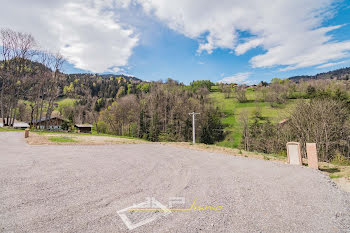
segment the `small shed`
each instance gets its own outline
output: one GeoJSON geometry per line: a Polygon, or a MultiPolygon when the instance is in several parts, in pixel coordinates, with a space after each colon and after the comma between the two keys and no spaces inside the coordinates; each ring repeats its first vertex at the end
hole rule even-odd
{"type": "Polygon", "coordinates": [[[14,122],[13,127],[13,128],[20,129],[26,129],[30,127],[30,125],[24,122],[14,122]]]}
{"type": "Polygon", "coordinates": [[[76,124],[75,126],[79,134],[80,133],[91,133],[92,125],[90,124],[76,124]]]}

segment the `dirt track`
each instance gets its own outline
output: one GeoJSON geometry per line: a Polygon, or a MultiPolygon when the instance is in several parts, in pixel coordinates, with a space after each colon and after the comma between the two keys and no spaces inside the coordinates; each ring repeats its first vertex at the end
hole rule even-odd
{"type": "Polygon", "coordinates": [[[22,137],[24,133],[10,132],[0,132],[0,232],[153,232],[350,232],[350,194],[339,190],[326,175],[308,168],[293,166],[275,162],[198,151],[156,144],[127,144],[100,146],[28,146],[22,137]],[[196,206],[222,206],[222,210],[163,211],[119,211],[144,202],[147,197],[153,197],[157,205],[168,206],[169,197],[185,197],[185,205],[176,205],[176,208],[189,208],[196,198],[196,206]],[[128,227],[137,227],[130,231],[128,227]]]}

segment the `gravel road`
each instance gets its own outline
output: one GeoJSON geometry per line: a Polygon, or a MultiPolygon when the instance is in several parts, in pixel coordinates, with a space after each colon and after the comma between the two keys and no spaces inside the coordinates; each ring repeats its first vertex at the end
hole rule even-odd
{"type": "Polygon", "coordinates": [[[0,232],[163,232],[343,232],[350,232],[350,195],[340,190],[322,173],[308,168],[267,161],[192,150],[157,144],[127,144],[100,146],[30,146],[25,143],[22,132],[0,132],[0,232]],[[131,208],[147,207],[147,197],[151,197],[151,211],[127,210],[131,208]],[[179,210],[158,211],[153,208],[170,208],[168,200],[173,200],[173,207],[179,210]],[[212,207],[205,210],[199,210],[199,206],[204,207],[208,205],[212,207]]]}

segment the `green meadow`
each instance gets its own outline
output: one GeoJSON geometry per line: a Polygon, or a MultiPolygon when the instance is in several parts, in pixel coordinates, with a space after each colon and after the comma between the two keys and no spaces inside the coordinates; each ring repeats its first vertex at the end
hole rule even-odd
{"type": "Polygon", "coordinates": [[[257,94],[255,90],[251,88],[248,88],[246,94],[248,101],[244,103],[239,103],[232,93],[230,98],[225,98],[224,93],[217,91],[217,87],[212,88],[213,92],[210,95],[214,102],[224,114],[221,122],[225,124],[225,128],[226,136],[224,140],[215,145],[228,147],[233,148],[237,148],[241,144],[242,136],[242,130],[240,122],[240,113],[246,112],[251,118],[256,111],[260,111],[261,115],[266,118],[270,119],[272,122],[277,123],[284,119],[288,116],[288,111],[293,108],[297,100],[289,100],[286,104],[275,107],[271,107],[270,103],[266,102],[258,101],[257,94]]]}

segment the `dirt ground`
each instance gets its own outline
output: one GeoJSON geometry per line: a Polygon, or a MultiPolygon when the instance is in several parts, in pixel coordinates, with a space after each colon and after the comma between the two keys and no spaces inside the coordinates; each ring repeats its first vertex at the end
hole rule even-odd
{"type": "MultiPolygon", "coordinates": [[[[30,132],[30,137],[25,140],[30,145],[102,145],[125,144],[153,143],[142,140],[106,136],[97,136],[86,134],[64,134],[56,133],[38,134],[34,132],[30,132]],[[54,142],[48,139],[53,137],[59,137],[72,138],[76,142],[54,142]]],[[[215,146],[216,145],[193,144],[185,142],[158,142],[152,144],[158,144],[167,145],[201,151],[216,153],[222,153],[230,155],[246,157],[267,160],[282,162],[283,163],[287,163],[287,159],[284,157],[278,157],[255,152],[250,152],[237,149],[215,146]]],[[[350,193],[350,167],[340,166],[336,166],[328,163],[320,162],[319,165],[321,171],[330,176],[336,176],[332,180],[343,190],[350,193]]],[[[307,166],[307,159],[303,159],[303,163],[307,166]]]]}
{"type": "Polygon", "coordinates": [[[74,134],[62,134],[56,133],[42,134],[38,134],[34,132],[30,132],[30,136],[26,140],[26,142],[30,145],[100,145],[123,144],[130,144],[141,143],[145,143],[147,142],[135,139],[122,138],[103,136],[95,136],[87,134],[80,134],[82,135],[74,134]],[[53,137],[61,137],[70,138],[76,141],[77,142],[56,142],[49,140],[49,139],[53,137]]]}
{"type": "Polygon", "coordinates": [[[274,161],[269,161],[241,156],[230,156],[226,154],[152,143],[119,144],[111,145],[27,145],[22,132],[1,132],[0,140],[0,232],[159,232],[195,233],[200,232],[332,232],[350,232],[350,194],[340,190],[327,175],[319,171],[302,166],[296,166],[274,161]],[[132,209],[136,207],[146,208],[155,206],[163,210],[139,211],[132,209]],[[170,200],[175,200],[174,210],[164,210],[170,207],[170,200]],[[200,206],[204,207],[209,205],[216,209],[200,210],[200,206]]]}

